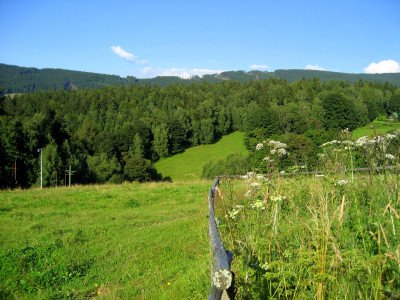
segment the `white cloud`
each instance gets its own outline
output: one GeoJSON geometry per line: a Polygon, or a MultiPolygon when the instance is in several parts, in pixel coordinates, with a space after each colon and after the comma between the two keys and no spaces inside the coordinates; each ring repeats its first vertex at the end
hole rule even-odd
{"type": "Polygon", "coordinates": [[[140,72],[143,77],[152,78],[152,77],[161,76],[176,76],[180,77],[184,79],[190,79],[190,77],[195,76],[202,76],[208,74],[218,74],[222,72],[224,72],[224,70],[201,69],[195,68],[192,69],[188,68],[154,68],[150,66],[149,67],[143,68],[140,72]]]}
{"type": "Polygon", "coordinates": [[[147,61],[143,59],[139,60],[135,55],[127,52],[119,46],[112,46],[110,47],[113,52],[122,58],[128,61],[133,62],[140,65],[144,65],[148,63],[147,61]]]}
{"type": "Polygon", "coordinates": [[[129,61],[133,62],[136,57],[132,54],[127,52],[119,46],[111,46],[112,51],[116,54],[122,58],[123,58],[129,61]]]}
{"type": "Polygon", "coordinates": [[[306,65],[305,69],[308,70],[316,70],[322,71],[326,70],[322,67],[318,66],[318,64],[316,65],[306,65]]]}
{"type": "Polygon", "coordinates": [[[400,68],[399,63],[393,60],[383,60],[385,61],[381,61],[378,63],[371,63],[368,67],[364,68],[364,72],[372,74],[373,73],[398,73],[400,72],[400,68]]]}
{"type": "Polygon", "coordinates": [[[254,64],[250,66],[249,69],[254,70],[265,70],[270,68],[266,65],[260,64],[256,65],[258,64],[254,64]]]}

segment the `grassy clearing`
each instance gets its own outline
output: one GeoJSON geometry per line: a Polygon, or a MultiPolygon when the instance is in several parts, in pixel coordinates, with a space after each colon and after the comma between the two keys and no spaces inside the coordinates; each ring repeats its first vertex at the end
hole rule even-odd
{"type": "Polygon", "coordinates": [[[382,135],[387,133],[388,131],[400,129],[400,123],[391,121],[382,121],[374,120],[374,121],[362,127],[360,127],[354,130],[352,135],[353,139],[357,139],[363,136],[374,137],[378,135],[382,135]],[[373,128],[370,127],[373,126],[373,128]]]}
{"type": "Polygon", "coordinates": [[[190,148],[183,153],[161,160],[155,163],[156,170],[166,177],[170,177],[173,181],[177,180],[182,181],[192,180],[201,178],[201,175],[204,165],[211,160],[217,161],[221,159],[225,159],[229,154],[236,153],[240,153],[248,155],[248,152],[244,146],[244,133],[240,132],[236,132],[222,137],[221,140],[214,144],[208,145],[202,145],[190,148]]]}
{"type": "Polygon", "coordinates": [[[220,227],[226,248],[234,252],[232,268],[236,275],[239,299],[398,299],[400,295],[400,181],[398,172],[394,174],[360,174],[352,181],[351,176],[343,173],[320,177],[315,176],[290,178],[273,177],[269,180],[253,177],[245,181],[224,180],[221,184],[219,197],[216,201],[220,227]]]}
{"type": "Polygon", "coordinates": [[[186,183],[159,183],[92,186],[37,190],[0,191],[0,298],[36,299],[65,298],[81,299],[94,296],[101,296],[106,299],[204,299],[209,291],[209,258],[207,208],[206,196],[211,182],[188,182],[186,183]]]}

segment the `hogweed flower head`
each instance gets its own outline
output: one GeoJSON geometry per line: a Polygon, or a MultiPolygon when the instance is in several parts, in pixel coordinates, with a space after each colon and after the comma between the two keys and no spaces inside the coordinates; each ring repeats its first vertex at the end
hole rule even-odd
{"type": "Polygon", "coordinates": [[[272,196],[270,197],[271,201],[278,202],[285,200],[287,198],[284,196],[272,196]]]}
{"type": "Polygon", "coordinates": [[[385,157],[390,160],[395,160],[395,156],[391,154],[386,154],[385,157]]]}
{"type": "Polygon", "coordinates": [[[338,180],[336,184],[337,185],[341,185],[341,186],[346,184],[350,182],[349,181],[348,179],[343,179],[345,180],[338,180]]]}

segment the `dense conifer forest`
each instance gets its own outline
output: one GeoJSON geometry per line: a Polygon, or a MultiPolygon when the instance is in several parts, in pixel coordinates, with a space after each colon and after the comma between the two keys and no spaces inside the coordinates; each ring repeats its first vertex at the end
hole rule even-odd
{"type": "Polygon", "coordinates": [[[257,142],[273,137],[289,141],[290,151],[297,154],[298,163],[308,163],[311,169],[313,163],[309,159],[314,156],[319,145],[333,138],[337,132],[345,128],[353,129],[364,125],[378,116],[400,111],[400,90],[393,84],[359,80],[354,82],[333,80],[325,82],[317,78],[297,80],[289,83],[285,80],[272,77],[261,81],[252,80],[242,82],[227,80],[213,84],[207,82],[186,84],[177,83],[165,86],[132,84],[128,86],[106,86],[96,89],[86,89],[45,91],[0,98],[0,187],[27,187],[39,184],[40,162],[38,149],[43,147],[43,186],[54,186],[57,178],[58,184],[64,184],[65,169],[70,166],[74,172],[73,183],[94,183],[155,180],[163,178],[151,164],[161,158],[179,153],[192,146],[214,143],[222,136],[235,131],[244,131],[246,135],[246,146],[252,150],[257,142]],[[15,179],[15,162],[17,166],[17,183],[15,179]]]}
{"type": "Polygon", "coordinates": [[[400,73],[376,74],[352,74],[336,72],[309,70],[277,70],[273,72],[267,72],[254,70],[249,72],[241,71],[226,71],[219,74],[199,76],[194,76],[189,79],[184,79],[174,76],[159,76],[154,78],[140,79],[130,76],[125,78],[115,75],[109,75],[86,72],[57,69],[45,69],[29,68],[3,64],[0,64],[0,85],[4,90],[4,94],[21,93],[30,93],[38,91],[49,90],[87,89],[100,88],[104,86],[129,86],[135,83],[142,85],[157,85],[163,87],[169,85],[178,83],[188,85],[194,83],[201,83],[205,82],[214,84],[229,80],[242,82],[252,80],[262,81],[266,79],[275,78],[284,79],[289,83],[303,79],[311,79],[315,77],[319,77],[321,82],[333,80],[348,81],[352,84],[359,80],[392,84],[400,86],[400,73]]]}

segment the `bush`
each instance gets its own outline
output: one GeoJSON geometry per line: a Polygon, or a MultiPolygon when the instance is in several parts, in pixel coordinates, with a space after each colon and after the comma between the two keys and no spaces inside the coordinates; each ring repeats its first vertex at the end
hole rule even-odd
{"type": "Polygon", "coordinates": [[[131,156],[125,155],[124,158],[125,165],[123,175],[123,179],[130,181],[137,181],[142,182],[154,180],[161,180],[161,175],[157,173],[156,169],[153,166],[150,161],[132,154],[131,156]]]}

